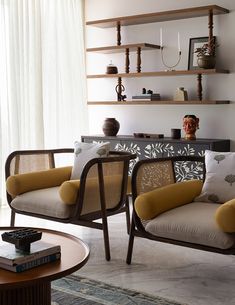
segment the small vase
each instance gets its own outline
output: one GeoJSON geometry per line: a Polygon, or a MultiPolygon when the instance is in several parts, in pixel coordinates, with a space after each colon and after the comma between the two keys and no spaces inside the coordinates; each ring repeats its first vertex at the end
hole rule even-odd
{"type": "Polygon", "coordinates": [[[208,69],[212,69],[214,68],[216,63],[216,59],[215,56],[211,55],[206,55],[202,56],[198,57],[198,58],[197,62],[199,67],[201,68],[208,69]]]}
{"type": "Polygon", "coordinates": [[[174,101],[184,101],[188,100],[188,96],[187,91],[183,88],[185,87],[181,87],[177,88],[177,89],[174,96],[174,101]]]}
{"type": "Polygon", "coordinates": [[[102,128],[105,135],[106,136],[116,136],[119,130],[120,126],[119,122],[114,118],[106,118],[105,120],[102,128]]]}

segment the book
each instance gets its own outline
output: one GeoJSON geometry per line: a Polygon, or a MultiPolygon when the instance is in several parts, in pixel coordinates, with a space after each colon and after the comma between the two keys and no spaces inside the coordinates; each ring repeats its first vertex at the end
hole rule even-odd
{"type": "Polygon", "coordinates": [[[0,268],[10,271],[18,273],[28,270],[33,268],[47,263],[56,261],[56,260],[60,259],[61,255],[61,253],[59,252],[57,253],[56,253],[37,258],[28,262],[23,263],[19,264],[10,265],[2,263],[0,263],[0,268]]]}
{"type": "Polygon", "coordinates": [[[154,93],[156,94],[144,94],[140,95],[132,96],[132,100],[136,100],[134,101],[138,100],[153,101],[160,100],[160,94],[154,93]]]}
{"type": "Polygon", "coordinates": [[[61,251],[61,249],[60,245],[51,244],[40,240],[35,242],[31,244],[31,248],[29,254],[28,252],[24,252],[15,248],[16,247],[12,244],[6,243],[0,245],[0,263],[6,264],[11,266],[15,264],[20,264],[24,263],[29,262],[38,258],[44,257],[47,255],[53,254],[57,253],[61,251]]]}
{"type": "Polygon", "coordinates": [[[140,101],[145,102],[151,102],[151,100],[147,98],[136,98],[134,99],[133,97],[132,102],[137,102],[139,101],[142,102],[140,101]]]}

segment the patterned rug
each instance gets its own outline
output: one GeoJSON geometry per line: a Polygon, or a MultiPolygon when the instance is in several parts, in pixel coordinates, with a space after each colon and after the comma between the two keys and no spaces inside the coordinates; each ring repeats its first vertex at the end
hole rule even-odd
{"type": "Polygon", "coordinates": [[[106,305],[147,305],[182,305],[182,304],[166,299],[145,294],[132,290],[124,289],[93,280],[88,279],[73,275],[71,275],[52,282],[52,305],[99,305],[103,304],[106,305]]]}

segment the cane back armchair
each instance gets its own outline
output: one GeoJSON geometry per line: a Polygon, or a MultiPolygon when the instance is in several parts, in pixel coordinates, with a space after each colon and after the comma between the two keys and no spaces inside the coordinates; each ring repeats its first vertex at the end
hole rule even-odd
{"type": "Polygon", "coordinates": [[[84,226],[103,230],[103,234],[106,260],[110,260],[110,252],[108,226],[107,217],[119,213],[126,212],[126,218],[128,231],[130,224],[129,207],[127,193],[129,161],[136,156],[123,152],[110,151],[107,157],[97,157],[90,160],[86,163],[83,169],[79,180],[70,180],[72,166],[60,167],[61,160],[71,160],[75,149],[69,148],[62,148],[60,149],[36,150],[13,151],[8,157],[6,161],[5,168],[7,191],[7,200],[11,210],[11,220],[10,225],[14,227],[15,221],[15,216],[17,213],[50,220],[84,226]],[[101,223],[95,220],[102,219],[101,223]]]}
{"type": "MultiPolygon", "coordinates": [[[[149,159],[138,161],[133,169],[132,178],[133,212],[126,263],[130,264],[132,259],[133,246],[135,237],[140,237],[161,242],[226,254],[235,254],[234,213],[232,214],[226,211],[226,216],[222,215],[222,221],[226,223],[228,219],[232,225],[232,229],[222,231],[215,221],[215,214],[222,206],[226,207],[226,204],[220,204],[216,202],[197,202],[194,200],[201,192],[206,175],[205,158],[198,156],[173,156],[173,157],[149,159]]],[[[217,163],[225,157],[223,155],[214,160],[217,163]]],[[[233,199],[232,209],[235,203],[233,199]]],[[[227,205],[231,205],[229,201],[227,205]]]]}

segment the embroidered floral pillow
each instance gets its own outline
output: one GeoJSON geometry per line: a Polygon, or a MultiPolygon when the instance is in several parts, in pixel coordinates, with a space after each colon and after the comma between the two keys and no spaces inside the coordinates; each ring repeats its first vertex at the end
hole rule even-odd
{"type": "Polygon", "coordinates": [[[83,168],[89,160],[99,157],[104,157],[108,155],[110,148],[110,144],[109,142],[97,143],[89,143],[77,142],[76,140],[75,144],[74,155],[74,164],[71,175],[71,180],[80,179],[80,178],[83,168]]]}
{"type": "Polygon", "coordinates": [[[213,202],[219,203],[223,203],[227,201],[235,198],[235,152],[218,152],[206,150],[205,152],[206,178],[202,190],[201,194],[197,197],[196,197],[194,201],[213,202]]]}

